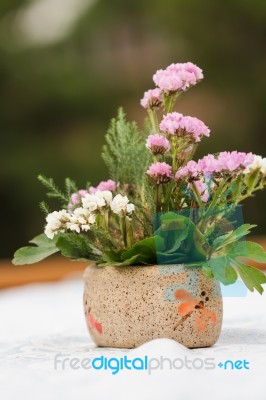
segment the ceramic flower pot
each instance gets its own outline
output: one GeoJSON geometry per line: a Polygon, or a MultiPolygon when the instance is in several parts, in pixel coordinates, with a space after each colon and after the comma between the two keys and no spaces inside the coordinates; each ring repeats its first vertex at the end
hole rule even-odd
{"type": "Polygon", "coordinates": [[[134,348],[150,340],[158,338],[170,338],[190,348],[211,346],[216,342],[221,332],[222,318],[222,300],[219,282],[205,277],[199,267],[185,267],[181,265],[160,266],[100,267],[94,265],[87,268],[84,275],[85,284],[84,299],[84,308],[88,328],[93,341],[99,346],[125,348],[134,348]]]}

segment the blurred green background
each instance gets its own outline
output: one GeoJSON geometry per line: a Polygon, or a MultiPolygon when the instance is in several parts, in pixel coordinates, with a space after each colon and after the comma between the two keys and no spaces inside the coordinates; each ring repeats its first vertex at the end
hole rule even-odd
{"type": "MultiPolygon", "coordinates": [[[[198,156],[211,152],[236,149],[266,155],[265,121],[266,85],[265,73],[266,67],[265,36],[266,24],[266,0],[225,0],[221,1],[205,0],[41,0],[0,0],[0,147],[1,162],[0,175],[1,223],[0,258],[10,257],[15,249],[42,230],[44,218],[37,204],[44,199],[45,190],[35,178],[40,173],[54,177],[58,184],[63,184],[63,177],[69,176],[75,179],[81,188],[88,179],[95,185],[99,180],[109,178],[100,156],[101,148],[110,118],[115,115],[118,106],[123,105],[130,119],[136,119],[140,124],[145,114],[138,103],[144,91],[153,87],[152,76],[156,69],[166,67],[169,63],[191,61],[199,65],[204,70],[205,80],[181,99],[177,109],[182,113],[199,117],[212,129],[212,137],[201,144],[198,156]]],[[[259,224],[256,233],[265,233],[265,194],[260,193],[255,200],[248,201],[245,206],[245,221],[259,224]]]]}

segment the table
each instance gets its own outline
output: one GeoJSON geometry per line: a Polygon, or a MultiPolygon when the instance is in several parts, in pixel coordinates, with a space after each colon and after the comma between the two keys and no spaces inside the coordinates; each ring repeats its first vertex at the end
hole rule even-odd
{"type": "Polygon", "coordinates": [[[134,350],[97,348],[93,344],[86,330],[82,307],[82,296],[83,286],[81,278],[71,278],[59,282],[40,284],[33,284],[0,291],[0,313],[1,317],[0,336],[0,400],[59,400],[86,400],[90,399],[127,400],[135,399],[142,400],[212,400],[260,400],[265,399],[266,321],[266,297],[255,293],[241,298],[225,297],[224,302],[224,322],[222,334],[217,344],[211,348],[190,350],[169,339],[158,339],[145,344],[134,350]],[[127,356],[131,360],[138,357],[144,360],[146,356],[154,369],[150,371],[146,370],[121,370],[114,375],[110,369],[102,370],[70,368],[69,361],[65,361],[64,369],[61,361],[67,358],[80,360],[98,358],[102,356],[107,359],[127,356]],[[231,369],[232,364],[226,363],[226,369],[217,365],[228,360],[242,362],[242,369],[231,369]],[[192,369],[179,367],[186,360],[194,363],[192,369]],[[209,362],[216,364],[213,369],[204,369],[199,367],[209,362]],[[250,364],[244,368],[243,359],[250,364]],[[59,362],[55,365],[56,354],[59,362]],[[164,367],[159,370],[159,362],[164,367]]]}

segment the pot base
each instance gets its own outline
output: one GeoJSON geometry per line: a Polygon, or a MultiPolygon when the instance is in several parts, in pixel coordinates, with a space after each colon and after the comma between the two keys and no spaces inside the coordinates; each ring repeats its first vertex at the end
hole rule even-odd
{"type": "Polygon", "coordinates": [[[199,267],[185,267],[181,265],[159,265],[149,266],[115,267],[108,266],[104,267],[91,266],[87,268],[84,274],[85,287],[84,294],[84,309],[89,332],[94,342],[100,347],[134,348],[152,339],[165,338],[173,339],[189,348],[206,347],[212,346],[217,340],[221,332],[222,318],[222,300],[219,282],[215,280],[206,278],[199,267]]]}

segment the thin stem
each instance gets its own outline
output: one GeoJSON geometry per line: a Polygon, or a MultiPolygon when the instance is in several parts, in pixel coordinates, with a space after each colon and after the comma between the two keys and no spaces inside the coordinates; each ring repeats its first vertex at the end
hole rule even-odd
{"type": "Polygon", "coordinates": [[[194,181],[192,181],[192,191],[196,199],[196,202],[197,200],[199,206],[202,207],[203,207],[203,202],[202,202],[200,194],[198,190],[194,181]]]}
{"type": "Polygon", "coordinates": [[[150,107],[148,110],[148,114],[151,124],[152,129],[155,134],[158,130],[158,124],[157,120],[156,115],[152,109],[150,107]]]}
{"type": "Polygon", "coordinates": [[[253,189],[252,192],[249,191],[244,195],[239,198],[240,199],[236,201],[236,203],[240,203],[241,202],[247,198],[252,197],[253,193],[259,190],[262,190],[264,187],[263,183],[262,185],[261,183],[258,187],[253,189]]]}
{"type": "Polygon", "coordinates": [[[134,239],[133,230],[132,224],[130,220],[126,220],[127,230],[127,243],[129,248],[131,248],[134,243],[134,239]]]}
{"type": "Polygon", "coordinates": [[[160,208],[161,210],[160,197],[160,184],[156,184],[155,189],[155,195],[156,211],[157,213],[161,211],[160,208]]]}
{"type": "Polygon", "coordinates": [[[126,216],[122,216],[120,219],[120,228],[122,236],[123,241],[124,243],[124,247],[127,248],[127,237],[126,220],[126,216]]]}

